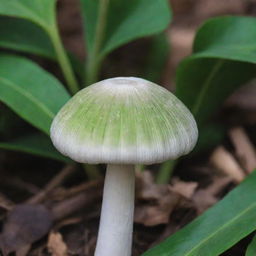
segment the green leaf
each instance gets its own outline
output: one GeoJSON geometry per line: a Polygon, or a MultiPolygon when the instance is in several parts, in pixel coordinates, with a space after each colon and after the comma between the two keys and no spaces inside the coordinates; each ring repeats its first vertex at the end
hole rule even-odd
{"type": "Polygon", "coordinates": [[[33,23],[24,19],[19,19],[2,16],[0,18],[0,47],[30,53],[49,58],[55,60],[56,56],[55,52],[48,36],[42,29],[33,23]]]}
{"type": "Polygon", "coordinates": [[[226,133],[226,128],[218,124],[213,124],[215,123],[211,124],[208,124],[202,127],[201,126],[200,135],[198,141],[195,147],[188,157],[189,157],[192,155],[197,154],[203,151],[205,151],[211,149],[221,143],[223,140],[226,133]]]}
{"type": "Polygon", "coordinates": [[[246,251],[246,255],[244,256],[255,256],[256,254],[256,236],[255,236],[249,245],[246,251]]]}
{"type": "Polygon", "coordinates": [[[256,229],[256,203],[255,199],[256,195],[256,171],[246,179],[246,180],[233,190],[222,200],[215,205],[185,227],[157,246],[144,253],[143,256],[215,256],[219,255],[256,229]]]}
{"type": "Polygon", "coordinates": [[[256,56],[255,52],[256,46],[256,34],[255,30],[256,22],[256,18],[242,17],[222,17],[212,19],[205,23],[197,33],[194,45],[194,54],[184,60],[179,66],[176,79],[177,85],[177,95],[192,111],[200,125],[206,121],[221,105],[225,98],[231,94],[235,90],[250,79],[255,76],[255,70],[256,56]]]}
{"type": "Polygon", "coordinates": [[[196,55],[192,55],[181,63],[178,69],[177,76],[177,85],[176,94],[190,109],[194,115],[200,127],[217,109],[218,109],[226,98],[234,91],[253,77],[256,71],[254,65],[247,63],[245,63],[220,59],[201,58],[196,55]]]}
{"type": "Polygon", "coordinates": [[[230,60],[241,61],[256,63],[256,41],[255,43],[256,35],[255,27],[256,25],[256,19],[253,17],[242,17],[229,16],[225,17],[220,17],[211,19],[204,24],[199,30],[195,39],[194,46],[194,52],[202,56],[218,58],[225,58],[230,60]]]}
{"type": "MultiPolygon", "coordinates": [[[[3,16],[0,16],[0,47],[17,51],[34,54],[40,56],[53,60],[57,60],[57,57],[54,48],[50,39],[45,31],[41,28],[28,20],[3,16]]],[[[83,67],[84,69],[82,62],[77,58],[73,54],[69,53],[69,58],[77,74],[82,78],[83,67]]]]}
{"type": "Polygon", "coordinates": [[[30,21],[41,27],[48,35],[53,46],[55,50],[58,61],[68,85],[69,89],[74,93],[78,91],[79,87],[77,82],[73,71],[61,40],[57,25],[55,9],[56,4],[56,0],[14,0],[8,1],[4,0],[0,0],[0,15],[9,16],[18,18],[22,18],[30,21]]]}
{"type": "Polygon", "coordinates": [[[15,17],[27,19],[37,24],[46,29],[48,29],[47,26],[50,26],[55,23],[55,7],[56,1],[54,0],[32,0],[34,1],[28,0],[0,0],[0,15],[10,16],[15,17]]]}
{"type": "Polygon", "coordinates": [[[146,79],[157,83],[161,77],[162,73],[163,75],[164,68],[169,56],[169,52],[170,48],[166,33],[160,33],[152,38],[152,43],[149,55],[147,58],[147,62],[145,69],[145,73],[144,78],[146,79]]]}
{"type": "Polygon", "coordinates": [[[54,147],[49,137],[45,135],[41,134],[36,134],[32,135],[26,136],[10,141],[11,142],[0,142],[0,148],[2,149],[9,150],[18,151],[35,155],[49,158],[66,162],[71,162],[71,160],[65,157],[58,152],[54,147]]]}
{"type": "MultiPolygon", "coordinates": [[[[101,44],[100,55],[105,55],[118,47],[135,39],[146,36],[158,33],[164,30],[169,24],[171,15],[167,0],[133,0],[127,1],[113,0],[109,0],[107,15],[104,30],[104,37],[101,44]]],[[[85,39],[87,43],[87,52],[93,52],[93,48],[97,42],[95,42],[96,38],[96,26],[98,22],[98,16],[100,5],[104,1],[100,0],[81,0],[82,10],[84,19],[85,39]]]]}
{"type": "Polygon", "coordinates": [[[0,55],[0,99],[20,116],[27,121],[36,127],[48,134],[49,132],[50,125],[54,116],[70,97],[66,90],[56,78],[42,69],[31,61],[27,59],[15,56],[7,55],[0,55]]]}

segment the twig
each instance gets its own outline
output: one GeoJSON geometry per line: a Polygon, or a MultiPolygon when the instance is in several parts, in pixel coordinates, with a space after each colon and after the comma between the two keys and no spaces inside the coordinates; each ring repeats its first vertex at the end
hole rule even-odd
{"type": "Polygon", "coordinates": [[[170,221],[169,223],[164,230],[160,236],[148,247],[151,248],[155,246],[164,240],[168,237],[176,232],[181,228],[191,221],[193,219],[197,216],[195,216],[195,211],[191,207],[182,218],[179,223],[173,222],[175,221],[170,221]]]}
{"type": "Polygon", "coordinates": [[[27,182],[17,177],[10,176],[6,176],[1,179],[1,183],[4,183],[16,188],[29,192],[31,194],[36,194],[41,190],[38,187],[33,184],[27,182]]]}
{"type": "Polygon", "coordinates": [[[197,214],[199,215],[218,201],[217,195],[229,184],[234,180],[231,177],[227,176],[225,177],[214,177],[212,184],[210,185],[206,188],[202,188],[196,191],[194,195],[193,196],[192,200],[197,210],[197,214]]]}
{"type": "Polygon", "coordinates": [[[15,204],[3,194],[1,192],[0,195],[0,208],[2,208],[8,211],[9,211],[13,208],[15,204]]]}
{"type": "Polygon", "coordinates": [[[215,196],[229,184],[232,182],[232,178],[230,177],[214,177],[212,184],[205,189],[204,190],[213,195],[214,196],[215,196]]]}
{"type": "Polygon", "coordinates": [[[242,169],[239,165],[236,160],[223,146],[219,146],[213,153],[210,159],[210,162],[216,167],[224,173],[233,179],[235,182],[240,183],[245,177],[245,175],[242,169]]]}
{"type": "Polygon", "coordinates": [[[75,165],[67,165],[66,167],[62,169],[62,171],[52,178],[43,190],[42,190],[37,194],[29,199],[27,202],[28,203],[34,204],[42,202],[45,198],[50,192],[61,184],[67,178],[76,170],[75,165]]]}
{"type": "Polygon", "coordinates": [[[75,212],[82,208],[86,205],[88,205],[94,202],[96,202],[100,199],[102,195],[103,185],[103,181],[101,180],[99,181],[95,181],[88,184],[86,191],[75,196],[71,198],[65,200],[59,203],[53,207],[52,212],[55,220],[59,220],[70,215],[75,212]]]}
{"type": "Polygon", "coordinates": [[[102,180],[94,180],[92,181],[83,183],[73,187],[67,189],[59,190],[58,190],[52,194],[52,196],[54,199],[55,200],[60,200],[63,198],[68,198],[88,190],[92,189],[100,183],[104,184],[102,180]]]}
{"type": "Polygon", "coordinates": [[[247,173],[249,173],[253,171],[256,167],[256,152],[254,147],[250,140],[245,131],[242,127],[235,127],[229,131],[229,135],[235,148],[237,156],[239,159],[242,165],[245,169],[247,173]]]}

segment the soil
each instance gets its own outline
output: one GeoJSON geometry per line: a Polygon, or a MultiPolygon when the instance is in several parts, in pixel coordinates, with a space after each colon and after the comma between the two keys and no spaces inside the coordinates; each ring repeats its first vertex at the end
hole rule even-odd
{"type": "MultiPolygon", "coordinates": [[[[59,162],[21,153],[6,151],[0,151],[0,245],[3,255],[38,256],[52,255],[59,256],[71,255],[92,256],[94,251],[98,227],[103,183],[103,179],[89,180],[81,166],[77,165],[64,165],[59,162]]],[[[172,179],[168,185],[155,185],[155,176],[160,166],[147,166],[143,173],[137,171],[136,184],[136,200],[135,221],[133,243],[133,256],[139,256],[149,248],[157,244],[184,226],[222,198],[248,175],[256,165],[255,143],[256,139],[253,134],[256,123],[256,108],[255,104],[256,90],[254,81],[229,98],[216,118],[227,127],[228,131],[220,145],[200,154],[193,154],[189,157],[183,158],[175,168],[172,179]]],[[[160,82],[173,91],[175,87],[174,80],[175,70],[181,59],[190,54],[194,35],[199,25],[206,19],[210,17],[227,14],[246,15],[256,15],[256,1],[252,0],[196,0],[171,0],[174,14],[174,19],[171,27],[167,31],[172,49],[160,82]]],[[[81,18],[77,0],[59,0],[58,9],[61,32],[66,48],[82,60],[87,57],[83,47],[84,42],[82,32],[81,18]]],[[[127,75],[134,75],[134,68],[143,65],[143,57],[146,53],[149,39],[142,39],[120,48],[110,55],[105,62],[102,77],[114,76],[123,72],[127,75]]],[[[10,138],[14,134],[21,134],[35,132],[33,128],[21,120],[4,106],[0,104],[0,111],[8,112],[13,124],[6,132],[0,134],[1,138],[10,138]]],[[[252,238],[251,234],[222,255],[229,256],[239,256],[244,255],[245,249],[252,238]]],[[[55,64],[39,59],[41,65],[62,79],[60,72],[55,64]]],[[[103,178],[105,166],[99,166],[103,178]]]]}

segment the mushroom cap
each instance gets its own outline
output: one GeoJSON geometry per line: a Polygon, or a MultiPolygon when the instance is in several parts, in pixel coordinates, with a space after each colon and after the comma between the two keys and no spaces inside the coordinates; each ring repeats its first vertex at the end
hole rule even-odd
{"type": "Polygon", "coordinates": [[[96,163],[119,164],[149,164],[162,162],[169,159],[175,159],[182,155],[189,153],[195,145],[198,137],[198,131],[196,123],[193,116],[183,103],[170,92],[162,87],[141,78],[127,77],[118,77],[101,81],[90,86],[80,91],[67,102],[58,113],[54,119],[51,128],[51,138],[55,147],[63,154],[78,162],[95,164],[96,163]]]}

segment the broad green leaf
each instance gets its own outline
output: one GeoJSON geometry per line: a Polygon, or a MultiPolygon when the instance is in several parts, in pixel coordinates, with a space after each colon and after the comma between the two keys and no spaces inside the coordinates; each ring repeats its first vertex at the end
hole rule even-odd
{"type": "Polygon", "coordinates": [[[201,127],[200,134],[198,141],[195,147],[188,157],[192,155],[200,153],[200,152],[208,150],[216,146],[222,142],[226,133],[226,128],[218,124],[208,124],[206,125],[201,127]]]}
{"type": "Polygon", "coordinates": [[[0,148],[2,149],[9,150],[18,151],[35,155],[49,158],[66,162],[70,162],[71,160],[65,157],[58,152],[57,152],[48,136],[41,134],[36,134],[32,135],[26,136],[7,142],[0,142],[0,148]]]}
{"type": "MultiPolygon", "coordinates": [[[[109,4],[108,8],[103,37],[100,49],[100,55],[105,55],[116,48],[135,39],[146,36],[158,33],[164,30],[169,24],[171,15],[167,0],[132,0],[128,1],[114,0],[109,0],[109,4]]],[[[87,45],[87,52],[92,52],[95,44],[96,26],[98,19],[99,8],[102,1],[98,0],[79,0],[81,1],[84,24],[85,38],[87,45]]]]}
{"type": "Polygon", "coordinates": [[[7,16],[29,20],[42,28],[46,32],[50,39],[55,50],[59,64],[62,70],[64,76],[67,82],[69,89],[74,93],[78,91],[79,87],[75,76],[73,71],[61,40],[57,25],[56,16],[55,10],[56,0],[14,0],[8,1],[4,0],[0,0],[0,15],[7,16]]]}
{"type": "Polygon", "coordinates": [[[256,18],[242,17],[222,17],[212,19],[205,23],[197,33],[194,45],[194,53],[183,61],[180,65],[177,72],[177,95],[192,111],[200,125],[206,121],[220,106],[227,96],[254,76],[255,76],[255,70],[256,56],[255,52],[256,46],[256,34],[255,30],[256,22],[256,18]]]}
{"type": "Polygon", "coordinates": [[[27,121],[36,127],[48,134],[49,132],[50,125],[54,116],[70,97],[66,90],[56,78],[42,69],[31,61],[27,59],[15,56],[7,55],[0,55],[0,100],[6,104],[20,116],[27,121]]]}
{"type": "Polygon", "coordinates": [[[36,23],[46,29],[48,29],[47,26],[52,26],[50,25],[55,24],[55,8],[56,0],[32,0],[34,1],[28,0],[0,0],[0,15],[10,16],[15,17],[27,19],[35,23],[36,23]]]}
{"type": "Polygon", "coordinates": [[[0,18],[0,47],[19,51],[26,52],[38,55],[52,59],[56,59],[56,55],[51,42],[45,31],[33,23],[24,19],[19,19],[2,16],[0,18]]]}
{"type": "Polygon", "coordinates": [[[218,109],[226,98],[240,86],[244,84],[253,77],[256,71],[255,66],[249,63],[235,61],[231,61],[224,59],[202,58],[195,55],[192,56],[184,60],[180,65],[177,72],[177,85],[176,94],[190,109],[194,115],[200,127],[217,109],[218,109]]]}
{"type": "Polygon", "coordinates": [[[226,17],[220,17],[211,19],[204,24],[199,30],[195,39],[194,46],[194,52],[202,56],[218,58],[225,58],[230,60],[241,61],[256,63],[256,33],[255,29],[256,23],[256,18],[252,17],[241,17],[230,16],[226,17]]]}
{"type": "MultiPolygon", "coordinates": [[[[27,53],[31,53],[40,56],[45,57],[52,60],[57,60],[57,57],[51,41],[46,32],[41,28],[35,24],[27,20],[18,18],[13,18],[4,16],[0,16],[0,47],[4,48],[23,52],[27,53]]],[[[82,62],[77,58],[73,54],[69,53],[69,58],[77,74],[82,78],[83,67],[84,69],[82,62]]]]}
{"type": "Polygon", "coordinates": [[[145,70],[145,75],[142,77],[144,78],[151,81],[158,83],[163,73],[165,65],[169,56],[170,47],[168,42],[167,35],[164,33],[160,33],[152,38],[152,43],[149,55],[147,58],[147,62],[145,70]]]}
{"type": "Polygon", "coordinates": [[[254,172],[241,184],[230,192],[226,197],[182,229],[155,247],[143,254],[143,256],[218,256],[236,243],[256,229],[256,185],[256,172],[254,172]]]}
{"type": "Polygon", "coordinates": [[[256,236],[255,236],[249,245],[246,251],[246,255],[244,256],[255,256],[256,254],[256,236]]]}

